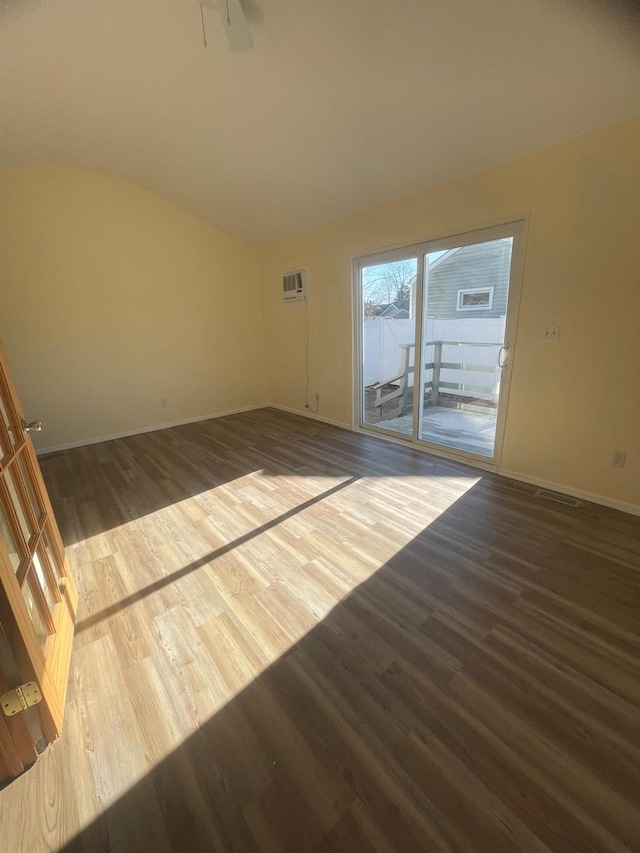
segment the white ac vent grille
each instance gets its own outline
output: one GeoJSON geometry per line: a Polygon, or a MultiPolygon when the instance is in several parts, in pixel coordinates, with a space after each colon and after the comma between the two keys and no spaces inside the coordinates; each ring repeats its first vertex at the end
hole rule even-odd
{"type": "Polygon", "coordinates": [[[582,502],[569,496],[553,491],[545,489],[538,489],[535,493],[536,496],[568,506],[575,507],[579,507],[582,502]]]}
{"type": "Polygon", "coordinates": [[[283,299],[285,303],[296,303],[305,302],[306,298],[306,274],[304,270],[299,270],[282,275],[282,289],[283,299]]]}

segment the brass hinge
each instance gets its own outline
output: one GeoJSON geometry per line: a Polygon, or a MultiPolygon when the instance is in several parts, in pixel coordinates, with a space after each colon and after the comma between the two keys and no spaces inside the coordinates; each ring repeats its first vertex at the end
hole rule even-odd
{"type": "Polygon", "coordinates": [[[5,715],[12,716],[26,710],[30,707],[39,703],[42,699],[42,695],[36,682],[31,681],[16,687],[0,696],[0,704],[5,715]]]}

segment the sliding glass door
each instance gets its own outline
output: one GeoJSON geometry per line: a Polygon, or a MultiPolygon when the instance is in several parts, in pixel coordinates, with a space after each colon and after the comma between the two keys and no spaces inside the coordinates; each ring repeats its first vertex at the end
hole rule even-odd
{"type": "Polygon", "coordinates": [[[418,255],[396,256],[388,253],[381,262],[374,261],[362,265],[360,299],[362,322],[362,391],[361,404],[362,422],[369,426],[411,437],[413,428],[413,405],[415,374],[416,308],[418,255]]]}
{"type": "Polygon", "coordinates": [[[449,454],[496,463],[500,448],[509,372],[509,356],[514,340],[522,235],[522,222],[417,245],[406,250],[384,253],[359,260],[357,268],[359,382],[358,387],[359,423],[362,428],[397,437],[449,454]]]}

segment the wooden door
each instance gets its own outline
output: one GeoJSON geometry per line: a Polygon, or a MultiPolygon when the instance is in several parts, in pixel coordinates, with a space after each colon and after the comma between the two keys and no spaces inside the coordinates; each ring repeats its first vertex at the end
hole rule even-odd
{"type": "Polygon", "coordinates": [[[42,697],[41,701],[24,713],[9,715],[11,707],[0,707],[0,778],[17,775],[36,758],[34,730],[47,745],[61,733],[77,599],[77,593],[29,433],[30,429],[38,429],[38,424],[27,425],[9,370],[4,351],[0,344],[0,694],[27,682],[35,682],[42,697]]]}

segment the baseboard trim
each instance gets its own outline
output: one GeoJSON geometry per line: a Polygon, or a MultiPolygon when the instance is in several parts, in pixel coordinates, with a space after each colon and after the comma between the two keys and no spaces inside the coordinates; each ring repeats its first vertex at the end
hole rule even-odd
{"type": "Polygon", "coordinates": [[[517,472],[502,469],[498,471],[499,475],[535,486],[545,488],[563,493],[573,497],[594,503],[627,513],[636,516],[640,516],[640,506],[626,502],[620,501],[597,494],[578,489],[562,484],[536,478],[517,472]]]}
{"type": "Polygon", "coordinates": [[[113,434],[90,438],[72,442],[37,449],[36,454],[40,456],[90,445],[171,428],[179,426],[251,411],[268,407],[268,402],[255,405],[214,413],[168,422],[113,434]]]}
{"type": "Polygon", "coordinates": [[[327,418],[309,411],[303,411],[273,403],[269,403],[266,407],[270,408],[322,422],[345,430],[352,431],[351,425],[347,423],[327,418]]]}

